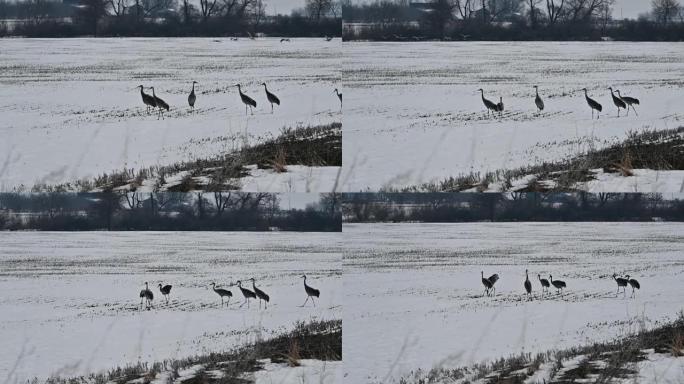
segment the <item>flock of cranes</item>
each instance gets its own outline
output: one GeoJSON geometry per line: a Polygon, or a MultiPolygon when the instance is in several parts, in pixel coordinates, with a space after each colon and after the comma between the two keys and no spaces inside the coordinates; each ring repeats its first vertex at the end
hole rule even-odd
{"type": "MultiPolygon", "coordinates": [[[[157,109],[158,118],[164,118],[163,112],[171,110],[169,104],[155,94],[154,87],[146,87],[140,85],[135,88],[139,88],[142,100],[146,107],[148,115],[151,110],[157,109]],[[146,88],[151,90],[152,94],[145,93],[146,88]]],[[[246,115],[250,112],[253,116],[253,108],[257,108],[257,102],[250,96],[242,92],[242,88],[240,84],[233,85],[238,88],[238,92],[241,100],[245,107],[246,115]]],[[[269,91],[265,83],[260,83],[263,85],[267,100],[271,106],[271,113],[274,113],[274,104],[280,106],[280,98],[273,93],[269,91]]],[[[194,107],[197,100],[197,96],[195,92],[195,85],[200,83],[193,81],[191,90],[187,100],[190,109],[194,111],[194,107]]],[[[337,94],[340,104],[340,111],[342,108],[342,95],[336,87],[333,93],[337,94]]]]}
{"type": "MultiPolygon", "coordinates": [[[[252,282],[252,290],[242,286],[242,281],[238,280],[234,283],[230,283],[229,287],[237,286],[243,296],[244,300],[240,307],[241,308],[246,304],[249,309],[251,299],[259,300],[259,307],[261,310],[261,303],[264,302],[264,309],[267,309],[267,306],[270,301],[270,296],[262,290],[256,287],[254,277],[247,280],[252,282]]],[[[154,299],[154,293],[149,289],[148,282],[145,282],[145,288],[140,291],[140,309],[144,306],[149,310],[152,306],[152,302],[154,299]]],[[[302,275],[305,293],[307,294],[305,302],[299,307],[305,307],[310,298],[314,307],[316,307],[314,297],[319,299],[320,295],[319,290],[308,285],[306,281],[306,275],[302,275]]],[[[213,291],[218,294],[221,300],[221,308],[224,304],[224,298],[227,298],[226,306],[230,307],[230,300],[233,296],[232,290],[221,288],[217,288],[213,281],[210,285],[213,291]]],[[[164,285],[159,282],[159,289],[168,304],[169,296],[173,285],[164,285]]]]}
{"type": "MultiPolygon", "coordinates": [[[[538,274],[538,278],[542,291],[542,295],[548,293],[548,289],[552,286],[556,289],[558,294],[562,295],[563,291],[567,286],[566,282],[561,280],[554,280],[551,274],[548,279],[542,278],[540,274],[538,274]]],[[[635,297],[635,290],[640,288],[640,284],[636,279],[632,279],[629,274],[624,277],[619,277],[614,273],[612,277],[616,282],[618,286],[617,294],[619,294],[621,288],[623,288],[623,295],[626,295],[625,290],[626,286],[630,285],[632,289],[632,293],[631,297],[635,297]]],[[[484,277],[484,271],[481,271],[481,280],[484,287],[484,295],[488,296],[497,294],[495,285],[499,278],[499,274],[494,274],[488,277],[484,277]]],[[[525,272],[526,276],[523,285],[527,296],[531,298],[533,289],[532,284],[529,278],[529,272],[526,268],[525,272]]]]}
{"type": "MultiPolygon", "coordinates": [[[[614,91],[612,87],[609,88],[614,105],[617,107],[617,117],[620,117],[620,109],[625,109],[628,117],[630,108],[633,110],[637,117],[639,116],[634,106],[640,104],[639,99],[627,96],[622,96],[619,89],[614,91]]],[[[481,94],[482,101],[486,108],[488,116],[497,112],[498,112],[500,116],[504,109],[503,101],[501,96],[498,104],[484,97],[484,89],[477,89],[481,94]]],[[[587,88],[583,88],[586,101],[592,112],[592,120],[594,117],[594,111],[597,111],[597,119],[599,118],[603,108],[601,104],[589,96],[587,88]]],[[[543,101],[539,94],[538,85],[532,86],[535,90],[535,97],[534,101],[537,108],[537,112],[539,113],[543,111],[545,106],[543,101]]]]}

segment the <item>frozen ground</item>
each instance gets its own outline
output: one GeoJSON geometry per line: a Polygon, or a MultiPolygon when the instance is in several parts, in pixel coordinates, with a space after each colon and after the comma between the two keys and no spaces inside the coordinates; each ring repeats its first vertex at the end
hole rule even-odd
{"type": "MultiPolygon", "coordinates": [[[[343,79],[345,90],[343,153],[345,162],[342,189],[349,192],[416,185],[462,174],[521,167],[573,156],[592,148],[600,148],[625,139],[628,131],[658,130],[683,126],[684,116],[679,107],[684,85],[684,43],[551,43],[433,42],[411,43],[356,42],[343,44],[343,79]],[[621,89],[623,95],[639,98],[638,117],[632,112],[618,119],[608,88],[621,89]],[[506,110],[501,117],[487,118],[478,88],[483,88],[488,99],[498,102],[502,96],[506,110]],[[593,120],[581,89],[585,88],[604,108],[600,120],[593,120]],[[546,107],[541,114],[536,113],[533,85],[538,85],[546,107]]],[[[641,183],[640,191],[678,192],[682,185],[681,178],[678,183],[641,183]]]]}
{"type": "MultiPolygon", "coordinates": [[[[344,276],[345,280],[343,353],[346,379],[354,383],[392,382],[416,369],[429,370],[434,367],[452,368],[490,361],[522,352],[541,352],[572,347],[622,336],[645,327],[650,328],[674,319],[684,308],[681,298],[684,272],[684,225],[664,223],[546,223],[470,224],[362,224],[345,225],[344,276]],[[642,288],[633,299],[616,293],[617,286],[610,276],[614,273],[629,274],[640,281],[642,288]],[[548,279],[549,274],[567,283],[567,289],[561,297],[553,292],[542,297],[537,273],[548,279]],[[480,274],[483,270],[486,277],[497,272],[500,276],[495,297],[484,297],[480,274]],[[529,269],[535,298],[528,301],[524,296],[525,269],[529,269]]],[[[679,369],[679,382],[684,378],[684,369],[679,369]]]]}
{"type": "MultiPolygon", "coordinates": [[[[277,136],[283,127],[327,124],[341,119],[338,100],[332,90],[339,85],[340,39],[327,42],[322,38],[293,40],[289,43],[280,43],[277,38],[232,41],[228,39],[188,38],[149,39],[139,38],[114,38],[107,39],[0,39],[0,84],[3,90],[0,96],[0,190],[37,183],[57,184],[126,168],[141,168],[212,156],[270,136],[277,136]],[[171,105],[165,120],[158,120],[155,114],[147,115],[137,88],[139,84],[155,87],[156,94],[171,105]],[[241,83],[244,92],[256,100],[258,108],[246,117],[235,83],[241,83]],[[282,99],[272,115],[261,82],[282,99]],[[189,110],[187,99],[193,80],[198,81],[195,112],[189,110]]],[[[327,193],[334,180],[322,180],[335,172],[313,172],[309,185],[327,193]]]]}
{"type": "MultiPolygon", "coordinates": [[[[43,378],[54,374],[69,377],[145,361],[149,362],[231,349],[260,337],[267,338],[290,330],[296,321],[341,319],[341,250],[337,234],[297,233],[229,233],[186,232],[182,233],[0,233],[0,339],[3,345],[0,355],[0,378],[6,383],[22,383],[35,376],[43,378]],[[272,299],[267,310],[260,310],[256,301],[239,309],[243,296],[237,287],[226,287],[230,282],[251,277],[257,279],[257,286],[269,294],[272,299]],[[301,277],[304,272],[308,275],[307,282],[322,292],[316,307],[299,307],[306,298],[301,277]],[[152,310],[139,310],[139,293],[146,280],[155,296],[152,310]],[[231,290],[234,295],[229,307],[221,308],[219,296],[208,287],[211,281],[231,290]],[[169,304],[164,302],[156,285],[160,282],[173,285],[169,304]]],[[[310,371],[322,368],[311,362],[310,371]]]]}

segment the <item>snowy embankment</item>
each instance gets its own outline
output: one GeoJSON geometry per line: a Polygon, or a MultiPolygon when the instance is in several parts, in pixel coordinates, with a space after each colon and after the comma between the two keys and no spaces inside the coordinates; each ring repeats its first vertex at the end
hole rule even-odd
{"type": "MultiPolygon", "coordinates": [[[[441,181],[446,178],[533,166],[548,162],[555,162],[624,141],[628,132],[658,131],[683,126],[684,117],[679,108],[684,82],[684,43],[659,43],[455,42],[386,43],[376,42],[343,43],[343,80],[348,97],[345,101],[342,190],[352,192],[364,190],[396,189],[441,181]],[[612,86],[624,95],[640,98],[641,103],[627,117],[624,109],[619,119],[608,88],[612,86]],[[487,99],[498,102],[502,96],[505,109],[501,116],[487,116],[478,88],[483,88],[487,99]],[[586,87],[590,95],[604,106],[599,120],[593,119],[582,90],[586,87]],[[536,112],[534,85],[538,85],[546,109],[536,112]]],[[[677,180],[663,184],[637,183],[640,192],[679,192],[682,183],[681,174],[667,174],[677,180]]]]}
{"type": "Polygon", "coordinates": [[[424,224],[351,224],[345,226],[346,248],[343,262],[345,275],[344,317],[344,347],[345,373],[351,382],[392,382],[418,369],[428,371],[434,368],[450,369],[484,363],[522,353],[536,353],[571,348],[624,336],[674,320],[682,309],[681,294],[684,271],[684,241],[681,236],[684,225],[665,223],[510,223],[424,224]],[[628,286],[626,295],[616,294],[617,284],[612,278],[613,273],[630,275],[642,284],[633,299],[628,286]],[[542,295],[538,276],[566,281],[567,287],[561,296],[551,287],[550,293],[542,295]],[[495,296],[485,296],[480,274],[499,274],[495,296]],[[527,268],[534,292],[531,298],[525,297],[523,284],[527,268]]]}
{"type": "MultiPolygon", "coordinates": [[[[3,72],[3,91],[0,97],[0,190],[9,190],[23,185],[29,187],[35,184],[60,184],[125,169],[140,169],[211,157],[259,142],[263,137],[276,136],[285,128],[322,125],[341,121],[340,104],[332,89],[339,86],[340,40],[327,42],[323,39],[294,39],[289,43],[280,43],[278,38],[232,41],[228,39],[193,38],[103,38],[99,39],[6,39],[1,42],[0,68],[3,72]],[[155,93],[171,105],[163,120],[147,113],[136,85],[155,86],[155,93]],[[235,86],[239,82],[243,91],[258,102],[253,115],[247,113],[235,86]],[[272,113],[264,92],[263,83],[282,100],[272,113]],[[187,99],[193,80],[197,81],[195,110],[190,110],[187,99]]],[[[327,189],[331,181],[316,179],[308,185],[327,189]]],[[[312,176],[330,178],[335,172],[313,172],[312,176]]]]}
{"type": "MultiPolygon", "coordinates": [[[[0,339],[4,341],[0,359],[0,376],[12,382],[24,382],[34,377],[43,379],[51,375],[72,377],[142,362],[156,362],[228,350],[259,340],[269,339],[288,330],[298,321],[341,319],[341,247],[337,234],[305,233],[236,233],[217,232],[149,233],[21,233],[0,233],[0,289],[3,293],[0,302],[0,339]],[[268,309],[259,309],[259,303],[254,300],[240,308],[243,298],[238,288],[228,284],[255,277],[257,287],[271,295],[268,309]],[[307,283],[322,291],[314,306],[300,307],[307,297],[300,277],[307,273],[307,283]],[[155,297],[151,310],[141,310],[139,293],[147,281],[155,297]],[[209,287],[212,282],[234,293],[229,305],[222,306],[219,296],[209,287]],[[173,285],[168,304],[156,286],[160,283],[173,285]]],[[[243,285],[251,289],[251,281],[243,285]]]]}

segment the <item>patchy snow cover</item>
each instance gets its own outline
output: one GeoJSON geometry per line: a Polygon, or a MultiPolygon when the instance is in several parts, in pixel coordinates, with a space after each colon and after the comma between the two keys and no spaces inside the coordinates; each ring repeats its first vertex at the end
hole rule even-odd
{"type": "Polygon", "coordinates": [[[619,382],[626,384],[636,382],[640,384],[679,384],[684,382],[684,357],[675,357],[670,354],[655,353],[652,349],[644,351],[648,353],[645,361],[636,362],[636,369],[638,373],[636,377],[625,379],[619,382]]]}
{"type": "Polygon", "coordinates": [[[241,191],[258,192],[287,192],[332,191],[335,189],[337,177],[340,171],[340,167],[312,167],[297,165],[286,165],[286,172],[278,173],[271,169],[258,169],[256,165],[248,166],[250,175],[242,178],[240,182],[242,183],[241,191]]]}
{"type": "Polygon", "coordinates": [[[423,224],[345,224],[344,284],[345,288],[343,307],[345,379],[351,382],[391,383],[417,369],[428,370],[434,367],[452,368],[472,365],[526,352],[533,353],[559,350],[622,336],[672,320],[684,309],[680,294],[684,286],[684,225],[675,223],[499,223],[423,224]],[[629,274],[642,284],[634,299],[628,286],[626,296],[616,294],[617,285],[610,276],[614,273],[629,274]],[[549,294],[542,296],[537,273],[543,277],[566,281],[567,288],[561,297],[552,286],[549,294]],[[484,297],[480,271],[487,276],[497,272],[500,276],[495,297],[484,297]],[[528,300],[524,293],[525,269],[529,269],[529,275],[533,288],[533,299],[528,300]]]}
{"type": "Polygon", "coordinates": [[[57,184],[126,168],[136,169],[213,156],[279,133],[285,127],[329,124],[341,120],[339,101],[333,92],[339,81],[340,39],[327,42],[323,38],[293,39],[291,43],[281,44],[278,38],[242,39],[182,38],[98,38],[94,39],[4,39],[0,42],[3,91],[0,96],[0,190],[8,190],[21,184],[29,186],[38,183],[57,184]],[[171,107],[164,120],[158,120],[155,114],[147,114],[136,85],[154,86],[156,95],[164,99],[171,107]],[[246,115],[235,83],[241,83],[243,92],[256,99],[257,107],[253,115],[246,115]],[[281,99],[281,104],[272,114],[263,89],[262,82],[281,99]],[[193,80],[198,81],[195,111],[189,109],[187,99],[193,80]]]}
{"type": "Polygon", "coordinates": [[[285,364],[270,363],[268,360],[264,361],[263,370],[254,372],[252,376],[256,384],[329,384],[342,383],[342,362],[338,361],[324,361],[307,359],[299,360],[300,366],[296,367],[290,367],[285,364]]]}
{"type": "Polygon", "coordinates": [[[618,173],[607,173],[600,169],[595,169],[591,171],[595,174],[596,179],[585,183],[579,183],[576,187],[580,189],[595,193],[604,192],[641,192],[645,193],[665,191],[678,192],[684,192],[684,170],[672,171],[657,171],[645,169],[636,169],[632,170],[633,176],[623,176],[618,173]]]}
{"type": "MultiPolygon", "coordinates": [[[[682,126],[684,117],[680,110],[684,73],[684,43],[642,43],[620,42],[601,43],[571,42],[419,42],[408,44],[380,42],[343,43],[343,80],[345,87],[343,153],[345,164],[341,186],[344,191],[376,190],[385,187],[400,187],[441,180],[449,176],[514,168],[562,159],[624,140],[628,131],[658,130],[682,126]],[[618,119],[608,86],[621,90],[623,95],[639,98],[638,117],[633,112],[618,119]],[[487,117],[478,88],[483,88],[488,99],[498,102],[501,96],[506,109],[501,117],[487,117]],[[593,120],[582,90],[586,86],[590,95],[604,106],[599,120],[593,120]],[[545,105],[544,112],[536,113],[534,84],[538,86],[545,105]]],[[[681,177],[679,183],[643,184],[649,193],[654,186],[661,192],[678,192],[681,186],[681,177]]]]}
{"type": "Polygon", "coordinates": [[[185,232],[179,233],[136,232],[114,233],[0,233],[0,337],[3,347],[0,351],[0,377],[12,383],[21,383],[35,376],[42,378],[52,375],[71,377],[139,362],[151,362],[227,350],[246,343],[278,335],[291,329],[297,321],[341,319],[341,246],[338,234],[310,233],[278,233],[185,232]],[[271,296],[267,310],[260,310],[258,302],[239,308],[243,298],[237,287],[229,287],[229,282],[256,278],[256,285],[271,296]],[[300,307],[306,298],[300,276],[305,273],[308,278],[307,282],[322,292],[315,306],[300,307]],[[153,309],[139,310],[139,293],[147,280],[154,295],[153,309]],[[209,286],[212,281],[233,292],[230,305],[221,307],[220,298],[209,286]],[[156,285],[160,283],[173,285],[168,305],[156,285]]]}

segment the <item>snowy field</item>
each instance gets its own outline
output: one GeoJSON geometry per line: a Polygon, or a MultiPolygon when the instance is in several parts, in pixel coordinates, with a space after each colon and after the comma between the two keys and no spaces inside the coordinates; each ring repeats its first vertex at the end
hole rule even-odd
{"type": "MultiPolygon", "coordinates": [[[[523,352],[541,352],[572,347],[622,336],[645,327],[650,328],[676,318],[679,311],[684,310],[681,293],[684,288],[684,225],[659,223],[537,223],[497,224],[493,223],[427,224],[345,225],[344,276],[345,280],[343,353],[346,378],[353,383],[391,383],[417,369],[452,368],[491,361],[523,352]],[[629,274],[641,282],[641,289],[632,300],[629,286],[625,297],[616,294],[617,285],[611,276],[615,273],[629,274]],[[565,281],[568,287],[561,297],[552,290],[542,298],[538,275],[565,281]],[[483,270],[486,276],[499,273],[495,297],[485,297],[480,275],[483,270]],[[524,296],[525,269],[529,269],[534,298],[528,301],[524,296]]],[[[660,382],[684,382],[684,367],[679,360],[677,380],[660,382]]]]}
{"type": "MultiPolygon", "coordinates": [[[[339,101],[332,90],[340,85],[340,39],[327,42],[323,38],[297,39],[282,44],[278,38],[241,39],[175,38],[156,39],[136,38],[94,39],[0,39],[0,117],[0,190],[8,190],[19,185],[31,186],[36,183],[57,184],[116,170],[173,164],[178,161],[207,158],[271,136],[277,136],[282,128],[326,124],[341,120],[339,101]],[[155,94],[171,105],[164,120],[158,120],[155,113],[147,115],[137,85],[155,86],[155,94]],[[246,115],[235,83],[241,83],[243,92],[257,101],[254,115],[246,115]],[[282,101],[272,114],[261,82],[282,101]],[[193,80],[197,82],[195,111],[190,111],[187,100],[193,80]]],[[[249,182],[246,188],[268,186],[269,191],[287,191],[306,192],[295,188],[311,187],[310,192],[330,192],[338,169],[330,166],[330,170],[301,171],[284,182],[272,179],[259,183],[249,182]],[[305,177],[316,178],[305,183],[292,181],[305,177]]]]}
{"type": "MultiPolygon", "coordinates": [[[[341,319],[341,250],[337,234],[295,233],[229,233],[186,232],[182,233],[0,233],[0,337],[3,347],[0,353],[0,378],[7,383],[22,383],[35,376],[42,378],[55,374],[68,377],[111,369],[140,361],[151,362],[228,350],[259,338],[268,338],[291,330],[297,321],[341,319]],[[255,277],[257,287],[267,292],[271,299],[267,310],[260,310],[256,300],[239,309],[243,299],[238,287],[228,287],[230,282],[255,277]],[[322,292],[315,306],[299,307],[306,299],[301,274],[307,274],[307,283],[322,292]],[[139,310],[139,293],[147,280],[155,296],[152,310],[139,310]],[[213,281],[234,294],[229,307],[221,307],[219,296],[208,287],[213,281]],[[173,285],[169,302],[165,303],[156,285],[160,283],[173,285]]],[[[304,364],[310,379],[319,382],[315,372],[320,372],[321,382],[332,383],[330,370],[341,370],[339,363],[328,363],[327,372],[313,360],[304,364]]],[[[284,377],[289,373],[275,365],[268,365],[275,377],[284,377]]],[[[270,377],[268,372],[261,372],[260,377],[270,377]]],[[[297,376],[303,372],[288,372],[297,376]]]]}
{"type": "MultiPolygon", "coordinates": [[[[355,42],[343,44],[343,81],[345,88],[343,151],[345,164],[342,178],[344,191],[377,190],[384,187],[401,187],[435,181],[451,176],[527,166],[574,156],[591,148],[597,149],[625,140],[629,131],[660,130],[684,125],[684,114],[680,108],[684,87],[684,43],[550,43],[432,42],[410,43],[355,42]],[[626,117],[623,109],[619,119],[608,88],[612,86],[624,95],[639,98],[642,103],[626,117]],[[478,88],[483,88],[487,99],[497,102],[502,96],[505,110],[501,117],[487,117],[478,88]],[[591,96],[604,106],[599,120],[593,120],[582,90],[585,86],[591,96]],[[546,108],[539,114],[536,109],[534,84],[538,86],[546,108]]],[[[663,183],[646,180],[616,182],[586,187],[594,191],[622,190],[634,192],[634,184],[639,191],[679,192],[684,176],[666,173],[663,183]]]]}

